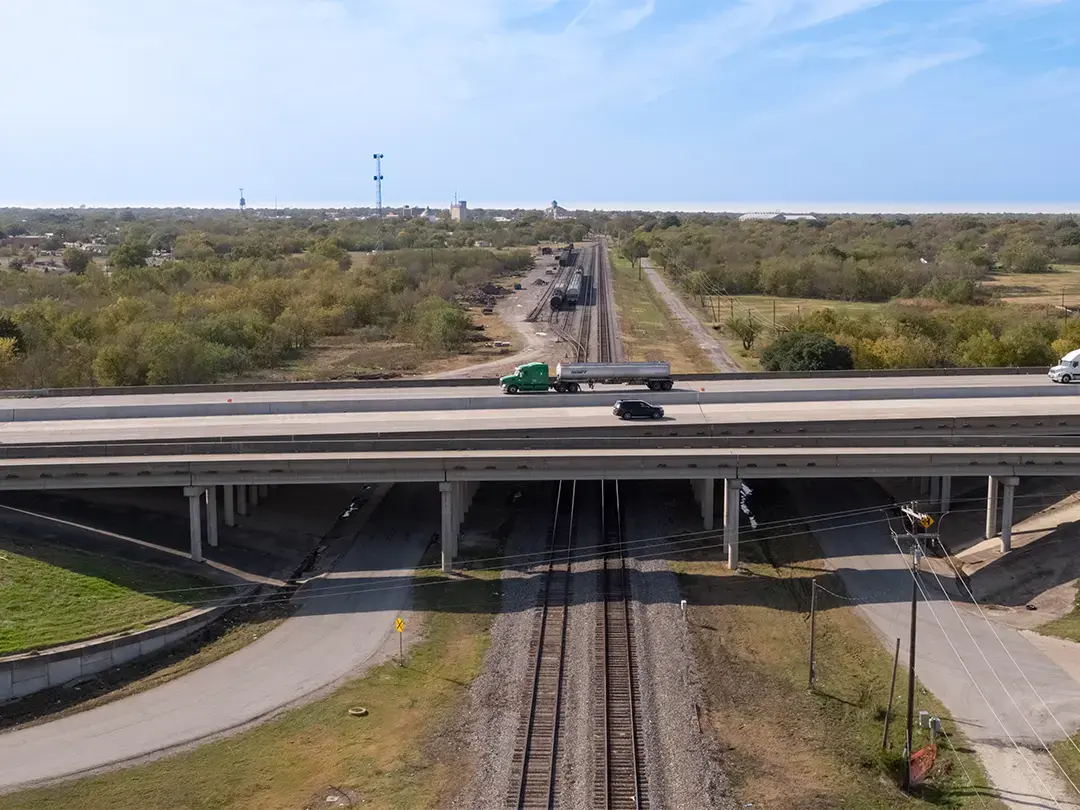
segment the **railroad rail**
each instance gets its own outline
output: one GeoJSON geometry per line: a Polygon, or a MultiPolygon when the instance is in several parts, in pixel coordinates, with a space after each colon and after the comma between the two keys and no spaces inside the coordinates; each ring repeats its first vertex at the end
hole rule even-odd
{"type": "MultiPolygon", "coordinates": [[[[556,272],[550,279],[538,302],[529,313],[525,320],[528,322],[534,322],[539,319],[545,310],[549,309],[548,304],[552,293],[559,281],[561,281],[567,273],[572,271],[576,265],[576,260],[570,265],[565,266],[557,265],[558,268],[556,272]]],[[[580,255],[579,251],[575,251],[575,255],[580,255]]]]}
{"type": "Polygon", "coordinates": [[[598,329],[598,362],[616,362],[622,358],[611,303],[612,280],[606,254],[606,244],[602,241],[598,241],[594,273],[596,288],[596,303],[599,318],[598,329]]]}
{"type": "Polygon", "coordinates": [[[592,256],[584,263],[584,271],[590,280],[587,288],[583,280],[582,291],[582,299],[578,301],[577,310],[579,311],[578,338],[577,342],[578,346],[576,360],[578,362],[588,362],[590,351],[594,345],[591,332],[592,317],[595,306],[590,304],[589,297],[595,292],[596,274],[595,247],[590,246],[592,256]],[[592,274],[588,275],[591,264],[592,274]]]}
{"type": "Polygon", "coordinates": [[[630,584],[623,541],[618,481],[601,481],[601,509],[604,545],[601,593],[603,612],[597,625],[594,657],[600,676],[593,705],[594,759],[593,806],[607,810],[648,810],[648,789],[642,732],[638,719],[640,700],[636,644],[633,630],[630,584]]]}
{"type": "Polygon", "coordinates": [[[540,595],[540,617],[531,642],[533,657],[533,680],[527,716],[513,753],[513,762],[521,777],[507,805],[518,810],[552,810],[556,807],[558,749],[566,644],[566,633],[577,484],[573,481],[562,481],[558,483],[545,580],[540,595]]]}

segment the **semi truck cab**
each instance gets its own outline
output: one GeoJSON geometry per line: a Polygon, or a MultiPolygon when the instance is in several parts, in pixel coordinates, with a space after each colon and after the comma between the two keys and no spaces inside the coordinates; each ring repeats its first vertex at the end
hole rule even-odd
{"type": "Polygon", "coordinates": [[[531,362],[516,367],[513,373],[500,378],[500,384],[504,393],[512,394],[522,392],[547,391],[551,384],[548,364],[540,362],[531,362]]]}

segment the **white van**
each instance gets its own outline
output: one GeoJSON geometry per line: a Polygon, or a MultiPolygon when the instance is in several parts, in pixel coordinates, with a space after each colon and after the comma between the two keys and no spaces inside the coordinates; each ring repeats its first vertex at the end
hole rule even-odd
{"type": "Polygon", "coordinates": [[[1075,381],[1080,381],[1080,348],[1069,352],[1059,360],[1058,364],[1053,367],[1049,370],[1048,375],[1053,382],[1068,383],[1075,381]]]}

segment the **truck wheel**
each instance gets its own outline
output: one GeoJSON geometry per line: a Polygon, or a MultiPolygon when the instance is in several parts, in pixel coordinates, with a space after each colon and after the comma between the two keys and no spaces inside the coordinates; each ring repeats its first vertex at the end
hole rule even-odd
{"type": "Polygon", "coordinates": [[[519,390],[516,385],[509,385],[506,390],[508,394],[517,394],[519,390]]]}
{"type": "Polygon", "coordinates": [[[661,383],[662,390],[667,391],[671,390],[673,386],[673,381],[669,380],[666,380],[661,383]]]}
{"type": "Polygon", "coordinates": [[[561,394],[566,392],[565,386],[561,383],[554,385],[555,392],[561,394]]]}
{"type": "Polygon", "coordinates": [[[578,393],[580,390],[580,385],[575,382],[569,384],[568,388],[571,393],[578,393]]]}
{"type": "Polygon", "coordinates": [[[1061,383],[1068,384],[1072,382],[1072,377],[1068,374],[1064,374],[1061,379],[1061,383]]]}

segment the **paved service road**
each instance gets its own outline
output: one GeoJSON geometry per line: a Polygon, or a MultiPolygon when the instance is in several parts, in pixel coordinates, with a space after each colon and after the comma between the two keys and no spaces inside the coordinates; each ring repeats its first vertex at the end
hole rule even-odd
{"type": "Polygon", "coordinates": [[[650,282],[664,301],[672,315],[684,326],[719,371],[741,371],[741,369],[724,347],[693,313],[679,295],[670,289],[661,275],[651,264],[650,260],[643,258],[641,262],[642,269],[650,282]]]}
{"type": "Polygon", "coordinates": [[[380,649],[393,627],[395,617],[407,603],[411,570],[418,562],[436,524],[436,497],[416,497],[420,489],[404,486],[393,488],[373,521],[327,577],[310,583],[308,595],[295,615],[251,645],[204,668],[146,692],[49,723],[0,734],[0,792],[92,770],[179,746],[255,721],[351,674],[380,649]]]}
{"type": "MultiPolygon", "coordinates": [[[[1080,729],[1080,684],[1029,641],[1019,630],[986,620],[970,602],[955,601],[955,610],[931,573],[920,576],[930,602],[920,599],[917,632],[917,677],[948,709],[978,752],[1003,800],[1016,809],[1075,807],[1076,800],[1043,747],[1080,729]]],[[[890,653],[897,638],[901,638],[901,658],[907,661],[912,583],[905,558],[898,552],[885,524],[852,526],[874,518],[867,515],[816,520],[811,526],[831,567],[838,572],[850,596],[866,601],[859,607],[890,653]]],[[[796,485],[803,514],[812,515],[836,492],[835,486],[805,480],[796,485]]],[[[856,508],[876,501],[853,490],[845,507],[856,508]]]]}

